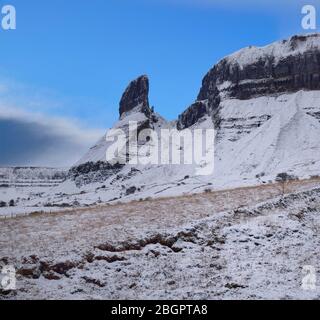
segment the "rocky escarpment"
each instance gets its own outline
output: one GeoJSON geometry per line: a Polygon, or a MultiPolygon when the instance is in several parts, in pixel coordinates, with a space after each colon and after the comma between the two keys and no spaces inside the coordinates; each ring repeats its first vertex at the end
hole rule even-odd
{"type": "Polygon", "coordinates": [[[288,40],[281,41],[262,48],[254,47],[249,47],[223,59],[216,65],[212,68],[204,78],[202,84],[196,103],[187,109],[179,118],[178,125],[178,130],[189,127],[198,121],[203,115],[203,108],[201,107],[199,111],[195,106],[203,106],[202,101],[207,101],[207,111],[212,115],[215,122],[219,123],[219,114],[218,110],[221,99],[230,98],[245,100],[264,95],[270,95],[294,92],[301,90],[320,90],[320,34],[313,34],[302,36],[294,36],[288,40]]]}

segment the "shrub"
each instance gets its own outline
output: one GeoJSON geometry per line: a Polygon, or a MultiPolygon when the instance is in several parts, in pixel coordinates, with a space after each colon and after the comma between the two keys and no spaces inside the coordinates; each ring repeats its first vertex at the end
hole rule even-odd
{"type": "Polygon", "coordinates": [[[282,195],[286,194],[285,193],[285,189],[286,185],[291,181],[299,179],[298,178],[285,172],[281,173],[279,173],[276,177],[276,182],[279,182],[282,186],[282,195]]]}
{"type": "Polygon", "coordinates": [[[137,191],[137,188],[134,186],[131,187],[126,190],[126,196],[133,194],[137,191]]]}

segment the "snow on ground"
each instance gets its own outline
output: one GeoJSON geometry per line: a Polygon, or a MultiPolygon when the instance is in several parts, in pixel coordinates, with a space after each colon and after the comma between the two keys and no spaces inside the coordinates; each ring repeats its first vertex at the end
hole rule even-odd
{"type": "Polygon", "coordinates": [[[26,186],[28,187],[10,187],[8,188],[4,187],[0,188],[0,202],[4,201],[6,203],[6,207],[0,207],[0,219],[26,215],[37,212],[48,212],[46,213],[55,212],[61,210],[58,206],[54,207],[45,205],[50,199],[50,191],[53,187],[26,186]],[[10,200],[14,200],[14,206],[9,206],[10,200]],[[42,201],[43,205],[39,205],[39,201],[42,201]]]}
{"type": "MultiPolygon", "coordinates": [[[[35,214],[44,214],[44,213],[48,214],[57,212],[61,211],[61,207],[3,207],[5,208],[0,208],[0,219],[7,219],[30,215],[35,214]]],[[[68,211],[73,210],[72,208],[65,208],[64,210],[68,211]]]]}
{"type": "MultiPolygon", "coordinates": [[[[238,189],[188,196],[90,208],[52,214],[45,214],[0,221],[0,262],[14,264],[18,271],[17,291],[0,293],[0,299],[141,299],[265,299],[320,298],[320,286],[307,292],[301,288],[304,266],[311,265],[318,271],[320,259],[318,249],[320,242],[320,190],[316,188],[289,194],[283,198],[279,194],[279,185],[238,189]]],[[[286,190],[299,190],[296,182],[286,190]]],[[[305,189],[305,183],[300,189],[305,189]]]]}

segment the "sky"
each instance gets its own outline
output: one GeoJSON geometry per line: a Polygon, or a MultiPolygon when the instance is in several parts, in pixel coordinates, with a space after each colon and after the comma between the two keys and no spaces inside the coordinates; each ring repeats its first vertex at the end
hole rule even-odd
{"type": "Polygon", "coordinates": [[[57,0],[52,1],[34,0],[0,0],[0,7],[6,4],[14,5],[17,13],[17,30],[0,31],[0,166],[30,165],[39,166],[71,166],[117,119],[120,98],[128,83],[140,75],[147,74],[150,79],[150,102],[160,114],[169,120],[173,120],[195,100],[200,88],[202,79],[209,69],[224,56],[249,45],[262,46],[298,33],[306,33],[301,27],[301,9],[303,4],[313,4],[320,9],[318,1],[284,0],[237,1],[231,0],[57,0]]]}

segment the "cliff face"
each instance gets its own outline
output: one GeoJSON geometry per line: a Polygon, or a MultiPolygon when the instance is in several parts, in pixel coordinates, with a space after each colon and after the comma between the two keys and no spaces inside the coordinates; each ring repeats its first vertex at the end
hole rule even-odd
{"type": "MultiPolygon", "coordinates": [[[[227,57],[220,62],[205,76],[202,87],[199,94],[198,100],[204,100],[214,93],[215,88],[219,88],[224,82],[230,82],[220,91],[225,91],[230,98],[245,99],[249,99],[258,95],[263,95],[290,92],[294,92],[301,89],[316,90],[320,89],[320,83],[319,79],[320,71],[320,52],[318,47],[310,47],[307,51],[301,52],[295,50],[304,42],[308,42],[308,36],[296,36],[287,41],[280,43],[284,46],[292,48],[292,54],[279,58],[271,52],[268,54],[263,54],[258,58],[251,61],[244,65],[237,63],[237,53],[231,59],[227,57]]],[[[244,49],[242,53],[238,53],[238,55],[250,55],[252,48],[244,49]]]]}
{"type": "MultiPolygon", "coordinates": [[[[245,100],[261,96],[295,92],[305,89],[308,90],[320,90],[320,35],[317,34],[302,36],[295,36],[289,39],[278,42],[262,48],[252,47],[246,48],[234,54],[223,59],[209,71],[203,80],[196,104],[199,105],[199,101],[208,100],[207,112],[211,115],[214,113],[214,118],[218,115],[217,110],[222,99],[227,98],[235,98],[241,100],[245,100]]],[[[178,125],[178,129],[186,128],[196,123],[204,114],[196,110],[192,104],[179,118],[178,125]]],[[[215,121],[220,122],[215,118],[215,121]]]]}
{"type": "Polygon", "coordinates": [[[198,101],[193,104],[183,113],[179,116],[177,124],[177,129],[180,130],[190,127],[196,123],[200,119],[207,114],[207,103],[202,101],[198,101]]]}
{"type": "Polygon", "coordinates": [[[147,76],[143,75],[138,78],[130,83],[124,93],[120,101],[120,107],[119,109],[120,117],[124,116],[129,112],[136,108],[140,110],[136,110],[144,113],[148,117],[152,114],[149,105],[149,101],[148,97],[149,91],[149,80],[147,76]]]}

